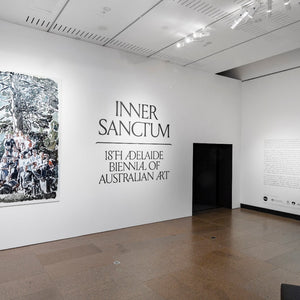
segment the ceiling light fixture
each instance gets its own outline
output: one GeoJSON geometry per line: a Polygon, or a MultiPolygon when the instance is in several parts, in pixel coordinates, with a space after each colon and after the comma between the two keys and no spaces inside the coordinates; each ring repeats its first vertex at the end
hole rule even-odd
{"type": "Polygon", "coordinates": [[[270,17],[272,13],[272,10],[273,0],[268,0],[267,3],[267,9],[266,13],[267,11],[267,16],[270,17]]]}
{"type": "Polygon", "coordinates": [[[184,46],[184,42],[177,42],[176,45],[177,48],[182,48],[184,46]]]}
{"type": "Polygon", "coordinates": [[[188,37],[185,37],[184,41],[186,41],[184,42],[188,44],[192,42],[193,42],[193,38],[191,36],[186,36],[188,37]]]}
{"type": "Polygon", "coordinates": [[[210,33],[206,27],[205,29],[201,29],[193,33],[193,38],[196,40],[198,40],[202,38],[210,36],[210,33]]]}
{"type": "Polygon", "coordinates": [[[235,29],[249,14],[248,11],[243,11],[245,12],[241,12],[239,17],[238,19],[234,21],[233,26],[232,24],[231,29],[235,29]]]}
{"type": "MultiPolygon", "coordinates": [[[[246,23],[250,20],[254,18],[254,17],[261,7],[267,7],[266,12],[268,17],[271,17],[273,9],[273,0],[251,0],[242,6],[240,11],[239,16],[233,23],[229,28],[234,29],[242,23],[246,23]]],[[[187,44],[197,41],[202,41],[203,38],[210,36],[209,26],[198,30],[191,34],[187,36],[175,44],[177,48],[183,47],[187,44]]],[[[291,5],[290,0],[283,0],[284,6],[289,10],[291,9],[291,5]]]]}
{"type": "Polygon", "coordinates": [[[248,14],[249,18],[251,18],[252,19],[258,10],[261,5],[260,1],[256,1],[254,5],[249,8],[249,16],[248,14]]]}
{"type": "Polygon", "coordinates": [[[272,11],[273,0],[268,0],[267,3],[267,13],[271,13],[272,11]]]}
{"type": "Polygon", "coordinates": [[[254,17],[254,16],[261,6],[261,4],[262,4],[260,0],[256,0],[250,5],[249,5],[242,7],[242,11],[240,13],[239,18],[235,20],[231,27],[231,29],[235,29],[242,21],[245,21],[246,24],[249,19],[253,19],[254,17]]]}
{"type": "Polygon", "coordinates": [[[284,0],[284,4],[287,10],[290,10],[291,8],[290,0],[284,0]]]}
{"type": "Polygon", "coordinates": [[[177,48],[181,48],[187,44],[189,44],[193,42],[199,41],[206,37],[210,36],[209,28],[203,28],[196,31],[191,35],[186,36],[183,40],[177,42],[176,45],[177,48]]]}

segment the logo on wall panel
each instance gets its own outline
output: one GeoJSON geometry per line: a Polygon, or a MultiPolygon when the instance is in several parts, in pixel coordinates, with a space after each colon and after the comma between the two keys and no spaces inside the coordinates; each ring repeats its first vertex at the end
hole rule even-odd
{"type": "Polygon", "coordinates": [[[58,86],[56,82],[50,79],[21,74],[10,72],[0,72],[0,156],[1,160],[0,165],[0,206],[24,203],[28,203],[41,202],[36,200],[56,199],[58,177],[58,86]]]}
{"type": "Polygon", "coordinates": [[[266,202],[268,202],[268,204],[277,205],[288,207],[291,207],[300,208],[300,202],[296,200],[288,200],[283,197],[281,198],[280,196],[272,195],[264,195],[263,197],[263,201],[266,202]]]}

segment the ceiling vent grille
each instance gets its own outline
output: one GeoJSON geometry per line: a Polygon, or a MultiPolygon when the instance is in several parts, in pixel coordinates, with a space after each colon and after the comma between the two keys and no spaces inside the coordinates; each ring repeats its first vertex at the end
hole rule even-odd
{"type": "Polygon", "coordinates": [[[236,4],[240,5],[241,6],[245,5],[249,3],[249,0],[234,0],[233,3],[236,4]]]}
{"type": "Polygon", "coordinates": [[[33,16],[27,16],[27,18],[25,20],[26,24],[32,27],[36,27],[41,30],[46,30],[50,27],[51,23],[51,21],[43,19],[33,16]]]}
{"type": "MultiPolygon", "coordinates": [[[[177,3],[178,4],[185,7],[207,16],[213,19],[214,21],[219,19],[222,18],[228,14],[224,11],[202,0],[177,0],[177,3]]],[[[172,0],[175,1],[176,1],[176,0],[172,0]]]]}
{"type": "Polygon", "coordinates": [[[272,13],[272,17],[270,18],[270,22],[274,24],[272,25],[283,26],[284,26],[293,22],[293,21],[289,16],[289,15],[283,12],[277,11],[276,13],[276,11],[272,13]]]}
{"type": "Polygon", "coordinates": [[[114,48],[121,49],[125,51],[134,53],[139,54],[144,56],[148,56],[155,52],[155,50],[152,50],[148,48],[142,47],[132,44],[121,41],[115,39],[113,40],[106,45],[112,48],[114,48]]]}
{"type": "Polygon", "coordinates": [[[84,40],[92,43],[102,45],[106,43],[109,39],[109,38],[89,31],[83,30],[77,28],[71,27],[56,23],[51,30],[51,32],[69,37],[76,39],[84,40]]]}
{"type": "Polygon", "coordinates": [[[219,22],[225,24],[226,27],[231,27],[229,26],[233,24],[232,23],[236,20],[238,15],[236,14],[232,14],[228,15],[223,19],[219,22]]]}

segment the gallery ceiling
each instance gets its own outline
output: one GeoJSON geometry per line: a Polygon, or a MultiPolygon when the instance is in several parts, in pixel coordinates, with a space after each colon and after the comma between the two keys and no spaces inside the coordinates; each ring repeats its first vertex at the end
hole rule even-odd
{"type": "Polygon", "coordinates": [[[214,73],[220,72],[247,64],[289,51],[300,48],[300,0],[259,0],[147,0],[0,0],[0,19],[17,24],[110,48],[114,48],[144,56],[158,59],[172,63],[195,68],[214,73]],[[183,42],[184,38],[203,29],[210,34],[182,47],[177,47],[177,42],[183,42]],[[254,18],[247,17],[234,29],[230,28],[242,13],[257,5],[254,18]],[[268,1],[272,6],[272,12],[268,14],[268,1]]]}

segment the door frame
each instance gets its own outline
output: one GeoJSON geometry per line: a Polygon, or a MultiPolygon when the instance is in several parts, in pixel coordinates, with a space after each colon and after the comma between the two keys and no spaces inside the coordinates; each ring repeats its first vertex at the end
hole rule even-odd
{"type": "MultiPolygon", "coordinates": [[[[194,213],[197,214],[197,212],[194,212],[193,207],[194,209],[195,193],[195,170],[194,166],[195,162],[195,147],[198,145],[208,145],[215,146],[221,148],[225,146],[227,147],[229,146],[231,150],[231,171],[230,190],[230,196],[231,200],[229,205],[229,202],[228,205],[224,206],[221,206],[227,208],[232,209],[232,198],[233,192],[232,188],[233,176],[233,144],[215,143],[202,143],[196,142],[198,143],[193,143],[193,155],[192,164],[193,162],[192,169],[192,213],[194,216],[194,213]]],[[[219,194],[217,190],[217,195],[219,194]]]]}

